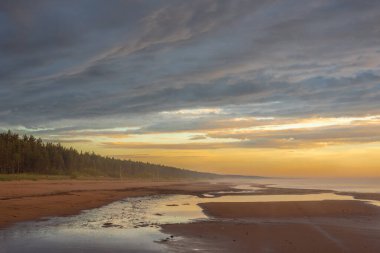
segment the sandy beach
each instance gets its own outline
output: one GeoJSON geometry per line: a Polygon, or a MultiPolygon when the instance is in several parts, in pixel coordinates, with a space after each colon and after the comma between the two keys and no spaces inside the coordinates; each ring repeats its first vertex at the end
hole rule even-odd
{"type": "MultiPolygon", "coordinates": [[[[165,240],[161,242],[174,252],[279,252],[283,253],[298,252],[345,252],[376,253],[380,248],[380,207],[358,200],[362,197],[375,200],[379,198],[379,193],[344,193],[327,190],[293,189],[270,187],[263,185],[251,184],[256,190],[250,193],[239,193],[232,182],[217,182],[211,183],[198,181],[188,182],[169,181],[165,182],[102,180],[47,180],[45,181],[20,181],[0,182],[0,227],[4,229],[18,222],[34,220],[54,216],[65,216],[78,214],[83,210],[96,208],[129,197],[164,195],[198,196],[202,201],[199,206],[209,219],[184,223],[160,224],[161,232],[181,240],[165,240]],[[222,198],[223,192],[230,197],[254,195],[261,198],[267,196],[309,196],[332,193],[352,196],[351,200],[293,201],[249,202],[220,202],[208,200],[203,194],[213,193],[222,198]]],[[[184,210],[188,207],[183,203],[176,203],[166,207],[167,212],[172,206],[183,205],[184,210]]]]}
{"type": "Polygon", "coordinates": [[[305,201],[283,202],[241,203],[202,203],[199,205],[203,208],[207,215],[218,218],[231,218],[229,219],[240,218],[302,218],[325,217],[338,217],[375,216],[380,214],[380,209],[377,207],[357,201],[339,201],[325,200],[323,201],[305,201]]]}
{"type": "MultiPolygon", "coordinates": [[[[223,219],[209,222],[199,222],[187,224],[173,224],[162,226],[165,232],[186,238],[184,241],[172,242],[172,248],[181,248],[185,245],[195,241],[198,248],[212,248],[218,245],[214,250],[218,252],[322,252],[330,253],[342,252],[379,252],[380,246],[380,208],[358,201],[302,201],[298,202],[236,203],[208,203],[200,204],[206,214],[213,218],[223,219]]],[[[197,251],[194,247],[192,251],[197,251]]]]}
{"type": "Polygon", "coordinates": [[[112,202],[118,200],[128,197],[175,193],[199,194],[210,191],[224,190],[229,187],[224,184],[211,184],[203,182],[187,182],[163,181],[159,182],[139,181],[122,181],[112,180],[96,181],[68,180],[52,181],[16,181],[0,182],[0,227],[6,227],[17,222],[32,220],[52,216],[63,216],[76,214],[83,210],[96,208],[112,202]]]}

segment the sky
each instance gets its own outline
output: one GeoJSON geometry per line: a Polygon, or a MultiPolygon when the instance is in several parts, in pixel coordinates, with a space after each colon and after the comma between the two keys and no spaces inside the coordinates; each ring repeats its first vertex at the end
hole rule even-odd
{"type": "Polygon", "coordinates": [[[380,177],[380,20],[380,1],[371,0],[166,0],[1,0],[0,5],[0,130],[31,134],[48,141],[122,159],[139,160],[216,173],[275,176],[354,177],[380,177]]]}

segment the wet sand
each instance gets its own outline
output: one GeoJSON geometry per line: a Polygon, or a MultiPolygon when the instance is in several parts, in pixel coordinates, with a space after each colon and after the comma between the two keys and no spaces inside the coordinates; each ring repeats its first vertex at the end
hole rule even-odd
{"type": "Polygon", "coordinates": [[[352,196],[356,199],[362,199],[373,200],[380,201],[380,194],[378,193],[365,193],[347,192],[339,192],[338,194],[344,195],[348,195],[352,196]]]}
{"type": "Polygon", "coordinates": [[[211,184],[203,182],[179,182],[169,181],[165,182],[133,181],[106,180],[100,181],[61,180],[53,181],[18,181],[0,182],[0,228],[6,227],[18,222],[32,220],[52,216],[62,216],[78,214],[81,210],[96,208],[104,205],[127,197],[152,195],[155,194],[184,193],[197,195],[205,192],[229,189],[226,184],[211,184]]]}
{"type": "Polygon", "coordinates": [[[327,200],[321,201],[301,201],[283,202],[239,203],[203,203],[199,204],[204,210],[207,215],[218,218],[299,218],[324,217],[341,217],[376,216],[380,215],[380,208],[358,201],[350,201],[344,200],[341,201],[327,200]]]}
{"type": "Polygon", "coordinates": [[[353,252],[370,253],[380,252],[380,208],[358,201],[348,201],[334,200],[332,201],[268,202],[254,203],[204,203],[200,204],[206,214],[217,220],[205,222],[198,222],[187,224],[171,224],[163,226],[163,231],[177,236],[181,236],[186,239],[170,243],[173,248],[182,248],[190,244],[189,252],[201,249],[208,249],[219,252],[279,252],[283,253],[292,252],[323,252],[327,253],[346,252],[353,252]]]}
{"type": "MultiPolygon", "coordinates": [[[[380,208],[357,200],[288,201],[280,202],[211,202],[198,204],[210,220],[181,224],[173,224],[161,225],[163,232],[181,240],[169,240],[164,242],[175,252],[279,252],[283,253],[292,252],[364,252],[380,252],[380,208]]],[[[38,219],[51,216],[63,216],[76,214],[83,210],[96,208],[127,197],[163,194],[195,195],[201,197],[204,193],[231,192],[223,195],[296,195],[326,193],[334,192],[330,190],[308,190],[280,188],[256,185],[251,185],[259,188],[250,193],[238,194],[231,183],[185,182],[160,182],[105,180],[88,181],[74,180],[58,180],[56,181],[24,181],[0,182],[0,229],[18,222],[38,219]]],[[[380,194],[370,193],[343,193],[335,192],[335,194],[350,195],[356,198],[379,199],[380,194]]]]}

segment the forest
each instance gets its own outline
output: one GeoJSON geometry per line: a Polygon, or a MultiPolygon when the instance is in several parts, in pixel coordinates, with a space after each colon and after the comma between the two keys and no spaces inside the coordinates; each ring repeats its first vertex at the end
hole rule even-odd
{"type": "Polygon", "coordinates": [[[187,178],[210,178],[218,175],[198,172],[166,166],[136,161],[116,159],[112,157],[106,157],[87,152],[79,152],[72,148],[64,147],[60,144],[49,143],[51,142],[44,143],[41,139],[26,135],[20,136],[19,134],[9,131],[5,133],[0,133],[0,174],[13,174],[26,173],[37,174],[60,175],[68,175],[74,177],[83,175],[88,176],[101,176],[119,178],[151,178],[164,179],[187,178]]]}

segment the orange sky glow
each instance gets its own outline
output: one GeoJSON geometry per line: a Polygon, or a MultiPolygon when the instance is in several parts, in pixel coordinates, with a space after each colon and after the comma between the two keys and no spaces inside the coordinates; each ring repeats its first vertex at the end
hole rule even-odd
{"type": "MultiPolygon", "coordinates": [[[[290,119],[260,118],[240,118],[216,123],[213,128],[201,129],[195,132],[183,131],[164,133],[122,134],[119,129],[109,129],[102,131],[88,130],[74,131],[69,133],[64,145],[73,146],[80,150],[94,151],[101,154],[123,159],[139,160],[170,165],[202,171],[210,171],[218,173],[272,176],[302,176],[335,177],[339,176],[350,177],[380,177],[380,161],[377,157],[380,151],[380,143],[365,136],[372,137],[380,128],[380,116],[374,116],[335,118],[315,118],[298,120],[290,119]]],[[[180,114],[185,117],[196,114],[191,111],[180,114]]],[[[202,111],[211,113],[211,109],[202,111]]]]}
{"type": "Polygon", "coordinates": [[[270,176],[351,177],[380,177],[380,28],[380,1],[300,1],[291,5],[285,1],[214,0],[170,1],[88,1],[40,1],[21,4],[17,1],[6,1],[0,6],[0,130],[41,137],[43,141],[56,143],[82,150],[123,159],[130,159],[170,165],[195,170],[222,173],[270,176]]]}

